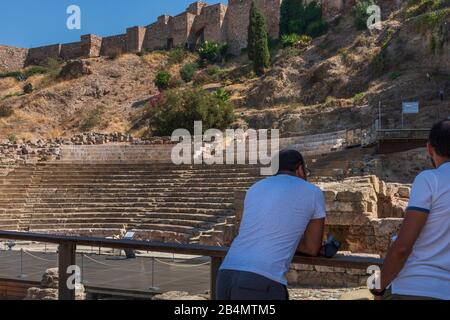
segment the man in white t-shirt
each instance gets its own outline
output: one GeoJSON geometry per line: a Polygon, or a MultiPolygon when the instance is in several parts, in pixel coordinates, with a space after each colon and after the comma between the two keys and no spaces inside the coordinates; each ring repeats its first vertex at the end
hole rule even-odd
{"type": "Polygon", "coordinates": [[[450,120],[445,120],[434,125],[431,131],[427,148],[435,169],[425,171],[418,176],[413,185],[408,206],[403,224],[397,239],[388,252],[381,273],[381,289],[371,291],[379,299],[383,298],[387,300],[432,299],[450,300],[450,120]]]}
{"type": "Polygon", "coordinates": [[[217,282],[217,292],[216,296],[218,300],[288,300],[286,274],[296,251],[311,256],[318,255],[322,245],[324,224],[326,214],[324,197],[322,191],[317,187],[307,182],[307,171],[304,160],[300,153],[294,150],[286,150],[279,153],[279,171],[277,175],[258,182],[249,189],[245,198],[243,219],[240,227],[239,234],[234,241],[220,269],[217,282]]]}

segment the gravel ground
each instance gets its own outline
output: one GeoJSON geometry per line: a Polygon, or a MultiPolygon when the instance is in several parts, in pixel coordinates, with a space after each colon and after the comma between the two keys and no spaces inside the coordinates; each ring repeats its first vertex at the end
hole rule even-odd
{"type": "Polygon", "coordinates": [[[362,289],[360,288],[315,288],[297,287],[289,288],[290,300],[339,300],[342,295],[354,291],[362,289]]]}

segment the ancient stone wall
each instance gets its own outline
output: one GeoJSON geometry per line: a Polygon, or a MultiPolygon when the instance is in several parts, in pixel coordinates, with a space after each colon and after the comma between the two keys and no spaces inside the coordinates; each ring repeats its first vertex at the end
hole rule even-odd
{"type": "MultiPolygon", "coordinates": [[[[85,35],[81,37],[81,41],[67,44],[59,44],[34,48],[28,50],[8,47],[0,47],[0,69],[8,70],[19,69],[25,65],[38,65],[43,63],[49,58],[60,58],[64,60],[86,57],[95,57],[101,55],[109,56],[129,52],[140,52],[144,50],[164,49],[179,46],[187,46],[193,49],[202,41],[210,41],[228,43],[231,54],[240,54],[241,50],[247,46],[247,29],[249,21],[249,13],[251,0],[228,0],[228,7],[222,3],[210,5],[203,2],[196,2],[189,5],[185,12],[175,16],[161,15],[156,22],[146,27],[134,27],[128,28],[126,34],[116,35],[102,38],[94,35],[85,35]]],[[[281,0],[256,0],[257,5],[266,18],[269,36],[274,39],[278,38],[281,0]]],[[[355,0],[323,0],[324,16],[332,17],[351,8],[355,0]]]]}
{"type": "MultiPolygon", "coordinates": [[[[226,14],[227,40],[230,52],[234,54],[239,54],[243,48],[246,48],[247,44],[247,30],[249,22],[249,12],[251,4],[251,1],[245,0],[229,0],[228,10],[226,14]]],[[[267,20],[269,36],[274,39],[278,38],[279,30],[279,21],[281,0],[257,0],[256,2],[258,7],[263,13],[267,20]]]]}
{"type": "Polygon", "coordinates": [[[200,37],[205,40],[217,42],[221,43],[227,41],[223,25],[227,9],[225,5],[221,4],[212,5],[203,7],[200,15],[195,18],[193,26],[190,37],[191,41],[190,46],[194,47],[200,37]]]}
{"type": "Polygon", "coordinates": [[[141,52],[142,50],[143,40],[144,42],[146,32],[146,28],[144,27],[135,26],[127,29],[127,40],[126,38],[127,46],[127,51],[130,52],[141,52]]]}
{"type": "Polygon", "coordinates": [[[8,72],[17,70],[23,68],[25,64],[26,58],[28,54],[28,49],[19,48],[8,46],[0,46],[0,72],[8,72]]]}
{"type": "Polygon", "coordinates": [[[107,37],[103,37],[100,53],[100,55],[104,56],[108,56],[121,54],[127,52],[127,35],[125,34],[121,34],[123,35],[119,35],[107,37]]]}
{"type": "Polygon", "coordinates": [[[146,50],[163,49],[167,47],[168,36],[170,32],[169,20],[170,16],[165,15],[158,17],[158,21],[148,26],[144,40],[143,48],[146,50]]]}
{"type": "Polygon", "coordinates": [[[33,48],[29,49],[27,58],[25,64],[28,65],[39,65],[45,63],[48,59],[52,58],[53,59],[57,59],[61,57],[61,44],[53,44],[55,45],[50,45],[41,47],[33,48]]]}
{"type": "Polygon", "coordinates": [[[77,58],[81,56],[82,56],[82,52],[81,43],[79,42],[73,42],[75,43],[62,44],[61,47],[60,57],[64,60],[68,60],[77,58]]]}
{"type": "Polygon", "coordinates": [[[102,38],[98,36],[91,34],[87,34],[89,35],[85,35],[81,36],[81,53],[82,57],[96,57],[100,56],[100,54],[102,43],[102,38]]]}
{"type": "Polygon", "coordinates": [[[175,47],[181,47],[185,46],[192,26],[193,20],[192,14],[186,12],[170,18],[169,24],[170,28],[169,29],[169,33],[166,39],[171,39],[168,44],[168,48],[175,47]]]}

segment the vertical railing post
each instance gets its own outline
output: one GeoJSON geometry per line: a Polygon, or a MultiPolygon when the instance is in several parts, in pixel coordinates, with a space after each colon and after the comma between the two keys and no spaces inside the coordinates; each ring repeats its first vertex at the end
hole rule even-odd
{"type": "Polygon", "coordinates": [[[210,296],[211,300],[216,300],[216,285],[219,269],[222,263],[222,258],[218,257],[211,257],[210,276],[210,296]]]}
{"type": "Polygon", "coordinates": [[[72,243],[60,243],[58,253],[59,275],[59,300],[75,300],[75,286],[68,288],[67,281],[70,275],[67,272],[69,266],[76,265],[76,244],[72,243]]]}

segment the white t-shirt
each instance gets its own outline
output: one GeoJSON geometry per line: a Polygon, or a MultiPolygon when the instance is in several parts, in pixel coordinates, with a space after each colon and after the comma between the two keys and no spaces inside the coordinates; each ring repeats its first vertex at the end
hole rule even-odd
{"type": "Polygon", "coordinates": [[[408,209],[421,212],[429,215],[424,228],[414,246],[413,250],[404,267],[392,284],[392,292],[395,294],[421,296],[450,300],[450,163],[445,163],[437,169],[423,172],[416,179],[412,188],[408,209]]]}
{"type": "Polygon", "coordinates": [[[287,281],[285,275],[288,271],[293,257],[301,239],[311,219],[321,219],[326,217],[324,196],[319,188],[299,178],[288,175],[278,175],[261,180],[251,187],[247,193],[244,205],[244,213],[240,228],[239,234],[234,241],[220,269],[244,271],[255,273],[275,281],[286,285],[287,281]]]}

